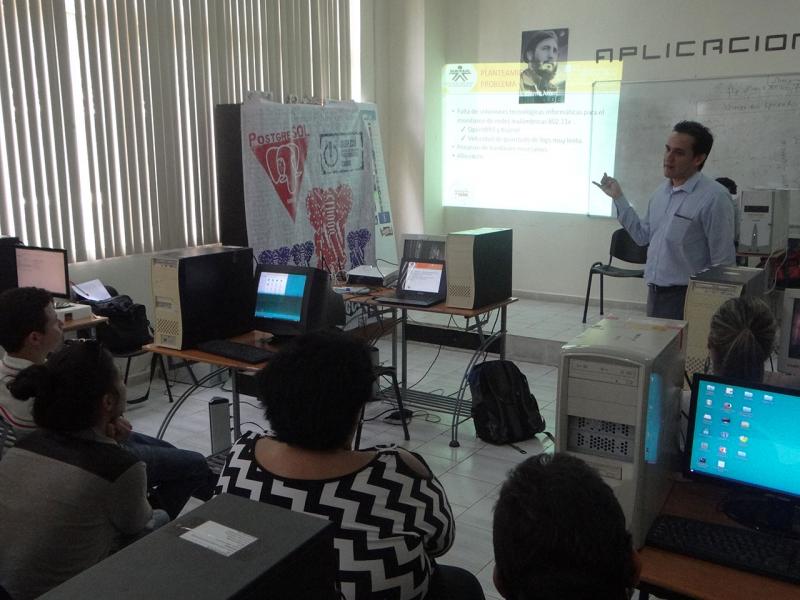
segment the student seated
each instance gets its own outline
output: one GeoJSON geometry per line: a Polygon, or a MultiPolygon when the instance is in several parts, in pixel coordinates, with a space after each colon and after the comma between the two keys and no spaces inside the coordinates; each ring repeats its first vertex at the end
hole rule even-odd
{"type": "MultiPolygon", "coordinates": [[[[24,437],[4,455],[0,463],[0,583],[15,600],[37,597],[103,559],[120,543],[122,537],[141,533],[153,517],[153,511],[147,501],[145,465],[113,439],[114,421],[122,414],[126,400],[125,388],[110,354],[93,341],[72,343],[57,352],[43,365],[34,365],[21,371],[8,388],[16,397],[33,398],[33,417],[37,429],[24,437]]],[[[162,523],[169,519],[164,512],[159,511],[162,523]]]]}
{"type": "Polygon", "coordinates": [[[259,393],[274,435],[245,434],[234,446],[219,479],[217,493],[226,492],[328,519],[337,526],[334,543],[339,563],[338,580],[344,597],[350,600],[389,598],[404,600],[431,598],[484,598],[476,577],[456,567],[435,566],[434,559],[448,551],[454,540],[454,520],[444,489],[420,456],[395,446],[352,451],[352,443],[363,405],[371,398],[374,376],[368,347],[361,341],[343,334],[318,333],[302,336],[278,354],[258,376],[259,393]]]}
{"type": "Polygon", "coordinates": [[[579,459],[565,454],[540,454],[524,461],[513,470],[503,485],[494,510],[493,539],[495,559],[494,581],[498,591],[506,600],[627,600],[638,580],[641,565],[629,534],[626,530],[624,514],[611,489],[592,468],[579,459]]]}
{"type": "MultiPolygon", "coordinates": [[[[32,365],[44,365],[49,354],[61,345],[63,338],[62,325],[57,319],[50,293],[40,288],[24,287],[7,290],[0,295],[0,345],[7,351],[0,364],[0,417],[12,426],[18,439],[37,429],[32,413],[32,398],[14,398],[7,387],[22,370],[32,365]]],[[[153,501],[173,518],[177,516],[191,495],[205,500],[211,497],[215,479],[201,453],[179,449],[166,442],[132,431],[130,423],[120,415],[114,422],[116,440],[122,443],[146,464],[148,481],[153,501]]]]}
{"type": "MultiPolygon", "coordinates": [[[[766,377],[765,364],[776,346],[777,324],[769,306],[762,299],[747,297],[730,298],[719,307],[712,317],[709,329],[708,343],[710,372],[715,375],[733,378],[754,383],[766,382],[775,385],[786,385],[789,381],[782,381],[780,374],[770,373],[770,377],[766,377]]],[[[680,446],[682,450],[687,431],[690,406],[691,391],[683,391],[681,402],[681,433],[680,446]]]]}

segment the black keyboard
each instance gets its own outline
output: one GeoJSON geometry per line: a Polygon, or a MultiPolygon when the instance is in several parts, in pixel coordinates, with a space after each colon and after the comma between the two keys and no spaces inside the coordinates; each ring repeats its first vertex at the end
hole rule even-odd
{"type": "Polygon", "coordinates": [[[264,362],[274,355],[272,351],[247,344],[238,343],[222,339],[224,340],[212,340],[200,343],[196,347],[201,351],[231,359],[252,364],[264,362]]]}
{"type": "Polygon", "coordinates": [[[654,522],[647,536],[646,544],[655,547],[730,567],[800,584],[800,540],[786,538],[751,530],[710,523],[669,515],[661,515],[654,522]]]}
{"type": "Polygon", "coordinates": [[[230,452],[230,448],[212,455],[206,457],[206,461],[210,469],[215,475],[219,475],[224,467],[227,457],[230,452]]]}

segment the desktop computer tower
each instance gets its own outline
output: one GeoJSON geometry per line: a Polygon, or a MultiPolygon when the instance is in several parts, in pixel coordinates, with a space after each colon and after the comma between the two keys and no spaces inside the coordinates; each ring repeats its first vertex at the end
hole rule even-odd
{"type": "Polygon", "coordinates": [[[636,547],[642,546],[649,527],[661,509],[671,486],[671,473],[679,469],[677,437],[686,340],[686,323],[681,321],[641,318],[624,320],[604,319],[563,346],[561,351],[557,399],[556,450],[581,458],[597,471],[614,492],[623,510],[636,547]]]}
{"type": "Polygon", "coordinates": [[[447,234],[446,249],[447,291],[446,304],[451,307],[470,309],[484,306],[510,298],[512,289],[512,262],[513,230],[505,228],[481,228],[447,234]]]}
{"type": "Polygon", "coordinates": [[[203,341],[227,338],[252,330],[255,295],[253,276],[253,257],[251,248],[219,246],[206,246],[157,254],[151,260],[151,275],[155,314],[154,340],[156,344],[175,349],[190,348],[203,341]]]}
{"type": "Polygon", "coordinates": [[[689,324],[686,364],[686,369],[689,379],[696,372],[703,372],[708,358],[708,348],[707,344],[711,318],[720,306],[728,299],[743,296],[762,297],[767,290],[766,269],[734,266],[716,266],[691,277],[687,291],[684,310],[684,318],[689,324]]]}
{"type": "Polygon", "coordinates": [[[781,190],[769,189],[758,189],[756,190],[743,190],[740,199],[740,219],[739,252],[759,254],[769,254],[787,247],[789,219],[790,193],[788,189],[781,190]]]}

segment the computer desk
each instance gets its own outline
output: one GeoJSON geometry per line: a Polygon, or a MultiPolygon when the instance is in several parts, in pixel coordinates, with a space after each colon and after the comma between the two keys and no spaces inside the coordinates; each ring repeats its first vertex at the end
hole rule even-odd
{"type": "Polygon", "coordinates": [[[507,327],[507,307],[519,299],[510,297],[502,301],[474,309],[464,309],[447,306],[444,302],[428,307],[407,306],[381,302],[377,297],[393,294],[393,289],[375,289],[366,294],[345,294],[346,301],[362,305],[383,312],[391,313],[390,325],[392,334],[392,366],[398,367],[398,324],[400,331],[399,341],[400,353],[400,387],[404,406],[416,406],[454,415],[451,425],[451,447],[458,447],[458,425],[469,418],[469,409],[465,418],[461,419],[467,377],[473,365],[480,359],[481,355],[497,341],[500,346],[499,358],[505,359],[507,327]],[[474,319],[475,324],[466,330],[477,332],[480,343],[468,362],[456,398],[408,389],[407,384],[407,341],[406,330],[409,311],[419,311],[474,319]],[[500,310],[500,329],[488,336],[483,330],[480,317],[496,309],[500,310]]]}
{"type": "Polygon", "coordinates": [[[100,325],[108,322],[108,317],[95,315],[93,314],[88,317],[80,319],[74,320],[73,319],[65,321],[62,329],[65,333],[82,330],[83,329],[93,329],[100,325]]]}
{"type": "MultiPolygon", "coordinates": [[[[231,398],[233,422],[234,439],[241,437],[240,402],[238,384],[238,376],[240,372],[254,373],[262,369],[268,363],[264,362],[253,364],[235,360],[209,353],[196,349],[178,350],[153,344],[143,346],[144,350],[154,353],[177,358],[182,360],[207,363],[218,368],[193,383],[173,404],[162,422],[156,437],[162,439],[172,419],[186,399],[202,385],[216,376],[222,371],[227,369],[230,373],[232,386],[231,398]]],[[[255,330],[229,339],[233,341],[252,345],[277,352],[277,348],[262,341],[273,339],[271,334],[255,330]]]]}
{"type": "MultiPolygon", "coordinates": [[[[639,587],[641,600],[646,600],[650,593],[665,599],[686,598],[732,600],[751,600],[759,598],[767,598],[771,600],[800,599],[800,586],[790,583],[739,570],[648,546],[644,546],[640,551],[642,570],[639,587]]],[[[721,486],[696,482],[675,482],[661,512],[704,521],[734,526],[739,526],[717,508],[729,490],[721,486]]]]}

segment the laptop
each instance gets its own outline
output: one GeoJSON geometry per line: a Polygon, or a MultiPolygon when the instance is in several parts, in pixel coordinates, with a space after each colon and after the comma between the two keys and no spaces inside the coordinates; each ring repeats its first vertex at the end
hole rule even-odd
{"type": "Polygon", "coordinates": [[[446,279],[445,264],[444,260],[402,258],[395,296],[384,296],[375,298],[380,302],[419,307],[428,307],[443,302],[446,297],[446,279]]]}

